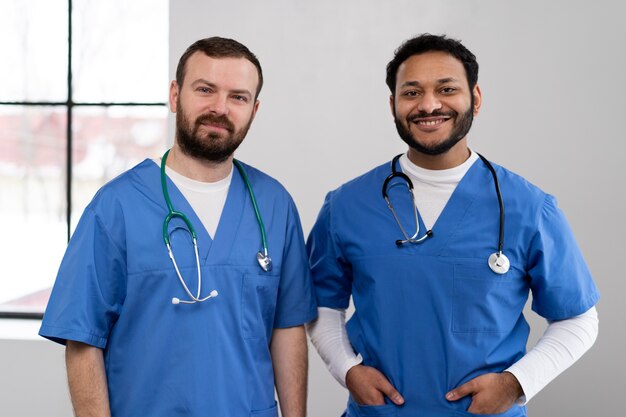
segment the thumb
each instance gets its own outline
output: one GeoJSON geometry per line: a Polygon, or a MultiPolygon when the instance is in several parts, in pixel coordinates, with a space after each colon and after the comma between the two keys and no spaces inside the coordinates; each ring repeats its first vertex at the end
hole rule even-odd
{"type": "Polygon", "coordinates": [[[456,401],[464,397],[473,393],[474,391],[472,381],[469,381],[463,384],[456,388],[448,392],[445,397],[449,401],[456,401]]]}
{"type": "Polygon", "coordinates": [[[388,380],[384,379],[381,386],[379,388],[394,404],[399,405],[404,404],[404,399],[402,396],[388,380]]]}

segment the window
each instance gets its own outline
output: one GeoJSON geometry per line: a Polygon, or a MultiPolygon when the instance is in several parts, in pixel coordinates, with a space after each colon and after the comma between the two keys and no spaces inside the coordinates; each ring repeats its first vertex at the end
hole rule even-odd
{"type": "Polygon", "coordinates": [[[0,0],[0,53],[4,60],[0,68],[0,214],[3,220],[3,234],[0,245],[4,267],[0,279],[0,315],[14,317],[41,317],[68,240],[84,208],[101,185],[146,158],[159,156],[166,146],[167,131],[168,55],[168,0],[108,0],[0,0]]]}

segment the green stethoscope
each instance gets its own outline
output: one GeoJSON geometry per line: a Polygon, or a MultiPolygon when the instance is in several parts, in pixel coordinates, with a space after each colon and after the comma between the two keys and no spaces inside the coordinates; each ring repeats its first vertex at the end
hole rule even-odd
{"type": "MultiPolygon", "coordinates": [[[[165,218],[163,224],[163,238],[168,251],[169,256],[172,262],[178,277],[185,291],[191,300],[181,300],[175,297],[171,300],[173,304],[185,303],[186,304],[192,304],[205,301],[218,295],[217,290],[212,290],[208,296],[201,298],[201,283],[202,279],[197,241],[197,237],[194,226],[185,214],[179,211],[174,210],[167,188],[167,183],[165,169],[167,158],[170,150],[167,150],[163,155],[160,168],[161,182],[163,193],[168,209],[168,213],[165,218]],[[192,294],[185,282],[182,276],[172,251],[168,233],[168,228],[170,221],[175,218],[180,218],[186,225],[191,235],[195,254],[197,271],[198,283],[196,295],[192,294]]],[[[268,250],[265,227],[259,211],[254,192],[251,185],[248,177],[241,163],[237,160],[233,158],[233,162],[243,179],[249,193],[261,234],[262,244],[263,249],[257,253],[257,260],[262,270],[267,272],[272,270],[272,261],[268,254],[268,250]]]]}

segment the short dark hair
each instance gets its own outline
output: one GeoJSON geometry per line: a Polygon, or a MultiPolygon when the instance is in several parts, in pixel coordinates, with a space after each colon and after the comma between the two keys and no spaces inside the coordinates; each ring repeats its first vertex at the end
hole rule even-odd
{"type": "Polygon", "coordinates": [[[188,47],[179,60],[176,72],[176,81],[180,89],[183,84],[186,71],[186,65],[190,56],[199,51],[213,58],[245,58],[255,65],[257,70],[259,79],[256,94],[257,98],[263,85],[263,80],[262,69],[259,61],[255,55],[244,45],[232,39],[217,37],[211,37],[198,40],[188,47]]]}
{"type": "Polygon", "coordinates": [[[463,65],[465,70],[470,90],[471,92],[477,83],[479,67],[475,55],[471,52],[458,40],[446,37],[445,35],[434,35],[426,33],[405,41],[394,53],[394,57],[387,65],[386,82],[393,96],[395,89],[398,69],[402,63],[412,56],[435,51],[448,53],[460,61],[463,65]]]}

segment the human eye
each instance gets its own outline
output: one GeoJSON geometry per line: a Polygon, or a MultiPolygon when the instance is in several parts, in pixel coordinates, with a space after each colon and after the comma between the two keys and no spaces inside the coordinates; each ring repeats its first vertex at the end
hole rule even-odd
{"type": "Polygon", "coordinates": [[[442,94],[447,94],[447,95],[455,93],[458,90],[454,87],[448,86],[441,88],[441,90],[440,90],[442,94]]]}
{"type": "Polygon", "coordinates": [[[402,93],[403,96],[408,97],[417,97],[419,94],[420,93],[416,90],[407,90],[402,93]]]}
{"type": "Polygon", "coordinates": [[[247,97],[243,95],[236,94],[232,96],[234,100],[239,101],[243,103],[249,102],[248,101],[248,97],[247,97]]]}
{"type": "Polygon", "coordinates": [[[196,91],[200,93],[207,94],[211,92],[212,90],[210,87],[206,86],[198,86],[196,89],[196,91]]]}

